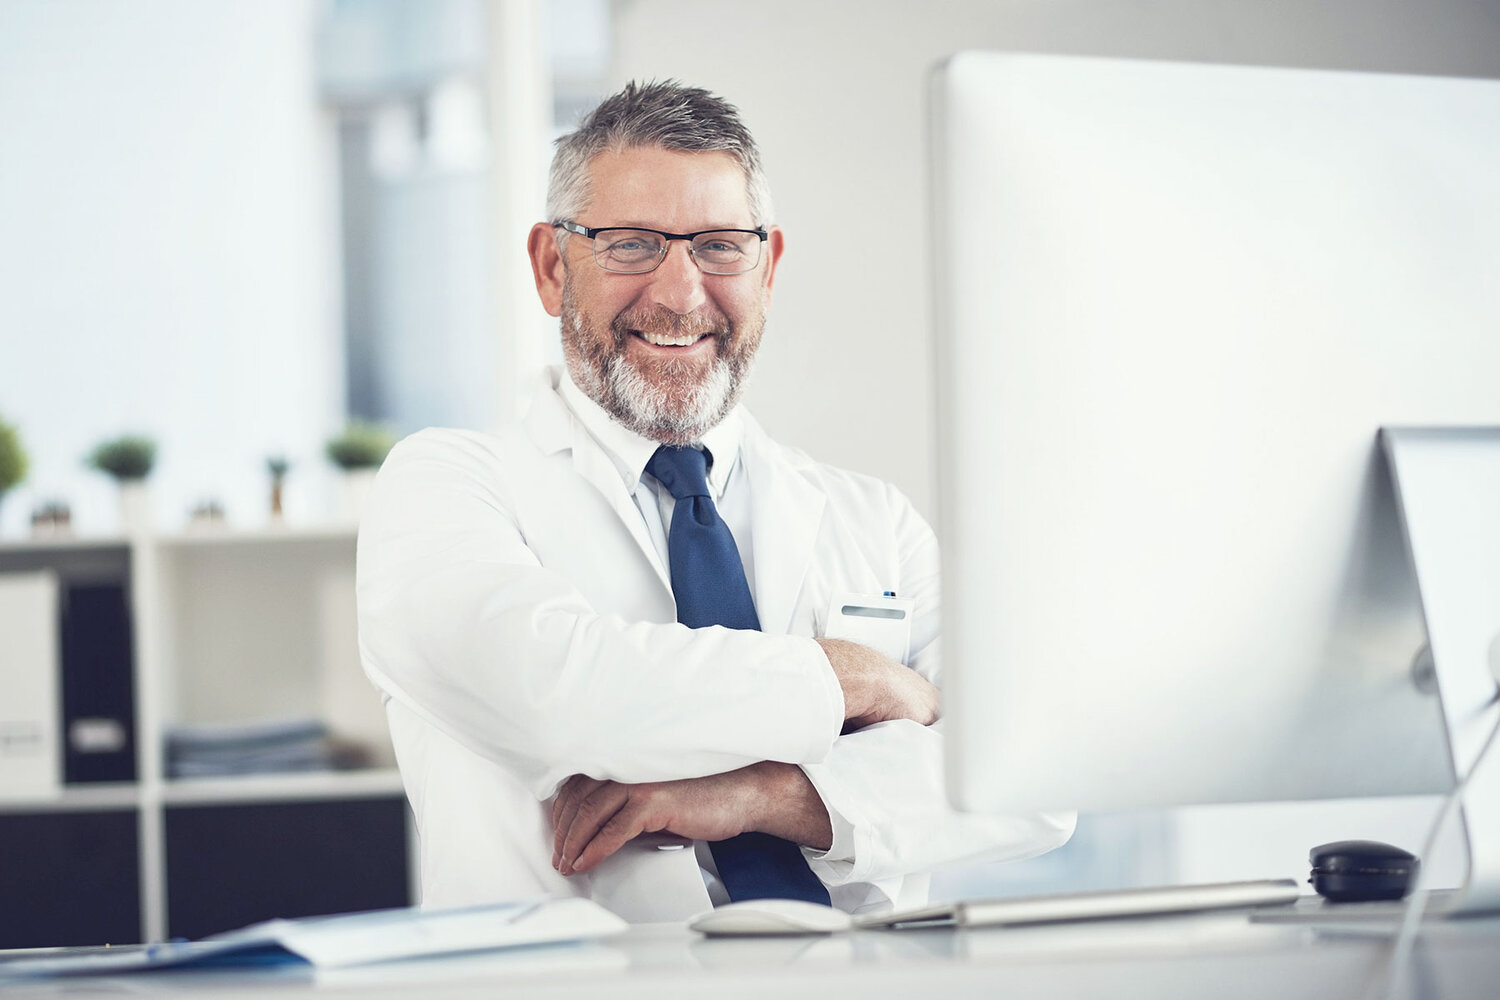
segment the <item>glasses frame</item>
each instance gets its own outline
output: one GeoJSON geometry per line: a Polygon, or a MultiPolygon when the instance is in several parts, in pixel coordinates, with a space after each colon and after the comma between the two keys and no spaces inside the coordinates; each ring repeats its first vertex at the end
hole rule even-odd
{"type": "Polygon", "coordinates": [[[556,221],[551,226],[594,240],[600,233],[615,231],[651,233],[663,237],[665,241],[653,265],[641,271],[619,271],[606,267],[601,261],[597,249],[592,253],[596,266],[610,274],[648,274],[660,267],[670,249],[670,242],[680,240],[686,242],[689,256],[702,273],[720,276],[731,276],[753,272],[758,267],[764,255],[763,245],[769,237],[768,230],[761,228],[748,229],[728,228],[717,228],[689,233],[672,233],[639,226],[619,226],[590,228],[571,221],[556,221]],[[693,242],[696,238],[711,233],[738,233],[757,236],[762,246],[755,264],[743,271],[726,272],[709,270],[694,252],[693,242]]]}

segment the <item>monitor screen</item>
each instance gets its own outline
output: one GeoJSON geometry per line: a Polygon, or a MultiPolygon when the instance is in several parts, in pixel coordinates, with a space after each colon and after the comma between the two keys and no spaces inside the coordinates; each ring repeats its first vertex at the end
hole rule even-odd
{"type": "Polygon", "coordinates": [[[976,52],[953,57],[933,75],[932,154],[940,539],[944,554],[945,706],[950,797],[958,808],[986,812],[1041,808],[1105,810],[1193,803],[1294,800],[1443,792],[1454,780],[1438,700],[1427,676],[1424,621],[1378,430],[1384,426],[1500,425],[1500,82],[1491,81],[976,52]]]}

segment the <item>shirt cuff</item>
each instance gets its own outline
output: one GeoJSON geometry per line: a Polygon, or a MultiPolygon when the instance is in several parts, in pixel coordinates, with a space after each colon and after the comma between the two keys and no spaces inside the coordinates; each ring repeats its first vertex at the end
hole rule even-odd
{"type": "Polygon", "coordinates": [[[828,748],[830,749],[841,733],[846,716],[846,706],[842,688],[823,647],[811,639],[806,640],[816,653],[817,674],[822,678],[826,702],[830,715],[828,748]]]}
{"type": "Polygon", "coordinates": [[[802,765],[802,770],[813,786],[828,813],[832,834],[832,842],[825,852],[803,846],[802,852],[815,872],[822,870],[846,878],[852,868],[857,849],[855,820],[835,805],[839,797],[836,792],[837,782],[825,764],[802,765]]]}
{"type": "Polygon", "coordinates": [[[825,761],[840,737],[845,717],[845,703],[842,688],[821,646],[812,639],[788,635],[769,637],[785,645],[776,656],[777,666],[791,672],[803,692],[796,695],[799,715],[804,715],[801,706],[806,705],[805,717],[811,719],[821,712],[825,720],[821,732],[803,721],[795,730],[799,737],[806,740],[801,749],[792,748],[765,758],[796,764],[825,761]]]}

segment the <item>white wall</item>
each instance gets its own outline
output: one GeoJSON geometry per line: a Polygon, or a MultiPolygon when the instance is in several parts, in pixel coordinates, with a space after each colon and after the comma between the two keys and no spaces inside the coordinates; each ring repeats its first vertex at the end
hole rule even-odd
{"type": "Polygon", "coordinates": [[[772,433],[824,460],[891,479],[932,516],[929,383],[924,85],[930,66],[947,54],[966,49],[997,49],[1500,77],[1500,6],[1489,0],[974,0],[706,3],[696,0],[616,0],[616,57],[611,84],[633,78],[672,77],[719,92],[740,106],[764,148],[779,217],[789,236],[760,366],[747,401],[772,433]],[[851,243],[890,246],[886,256],[842,252],[851,243]]]}
{"type": "MultiPolygon", "coordinates": [[[[965,49],[993,49],[1455,75],[1500,77],[1500,7],[1491,0],[1011,0],[870,0],[833,3],[781,0],[726,5],[686,0],[616,0],[616,56],[611,85],[633,78],[676,78],[717,91],[739,105],[762,144],[788,245],[750,405],[773,434],[827,461],[886,477],[902,487],[930,517],[933,513],[926,210],[924,86],[930,67],[945,55],[965,49]],[[846,253],[850,245],[888,246],[888,254],[846,253]]],[[[1089,883],[1129,884],[1132,880],[1284,877],[1306,868],[1306,850],[1326,840],[1385,837],[1416,851],[1435,803],[1409,800],[1181,809],[1165,816],[1114,817],[1057,855],[994,871],[972,869],[939,874],[935,895],[989,894],[1089,883]],[[1101,855],[1113,849],[1136,854],[1136,873],[1121,874],[1101,855]],[[1164,872],[1151,845],[1166,849],[1171,863],[1164,872]]],[[[1460,839],[1451,834],[1441,842],[1433,872],[1439,885],[1456,883],[1462,871],[1460,839]]]]}
{"type": "Polygon", "coordinates": [[[0,10],[0,414],[20,425],[34,465],[30,481],[4,502],[0,535],[17,537],[34,502],[56,496],[73,502],[76,526],[90,534],[114,529],[117,512],[111,483],[81,467],[81,458],[98,440],[131,430],[155,435],[161,444],[154,488],[159,522],[178,528],[191,504],[213,495],[244,525],[265,518],[268,492],[265,457],[282,450],[294,459],[288,513],[316,505],[312,488],[324,473],[319,443],[340,421],[343,408],[330,133],[316,105],[313,0],[260,0],[244,3],[191,0],[4,0],[0,10]]]}

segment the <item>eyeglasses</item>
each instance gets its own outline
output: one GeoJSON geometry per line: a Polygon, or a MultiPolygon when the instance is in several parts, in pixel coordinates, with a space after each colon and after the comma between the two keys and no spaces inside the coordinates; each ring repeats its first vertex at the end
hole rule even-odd
{"type": "Polygon", "coordinates": [[[654,271],[666,257],[671,240],[687,240],[689,255],[703,273],[718,275],[730,275],[748,272],[757,267],[768,231],[761,229],[721,229],[679,234],[646,229],[613,227],[587,228],[570,221],[554,222],[553,227],[593,239],[593,257],[599,267],[612,273],[639,274],[654,271]]]}

